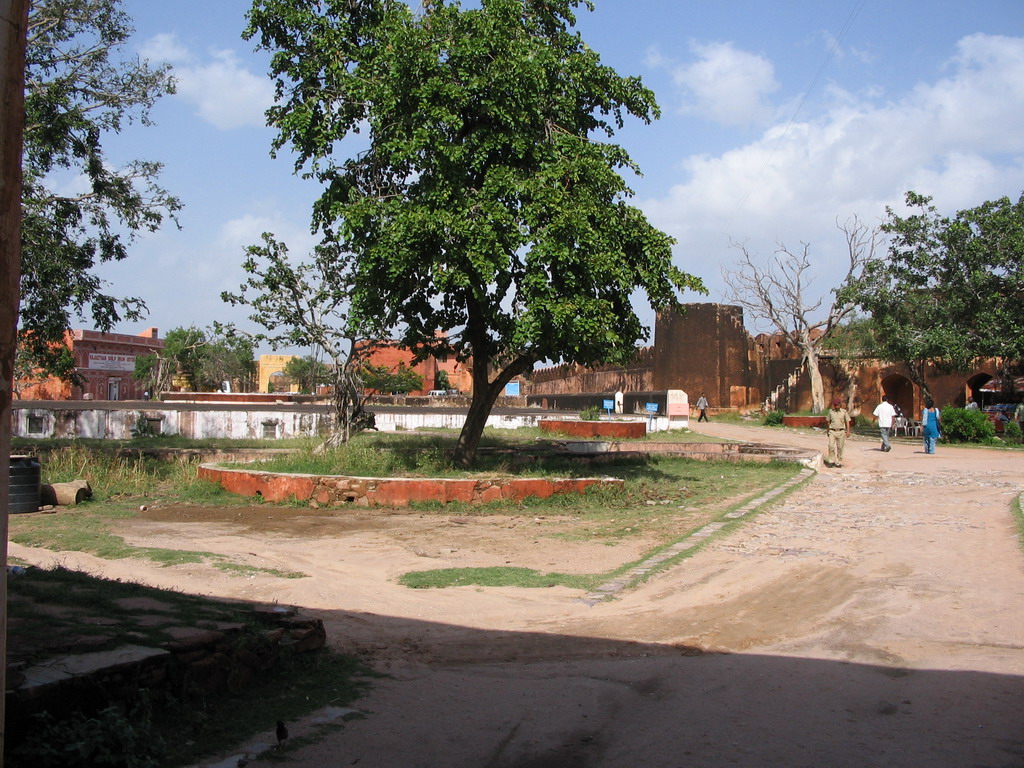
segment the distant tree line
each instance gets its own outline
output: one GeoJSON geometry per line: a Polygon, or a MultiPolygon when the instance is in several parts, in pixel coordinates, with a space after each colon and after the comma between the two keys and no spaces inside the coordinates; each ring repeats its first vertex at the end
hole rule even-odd
{"type": "Polygon", "coordinates": [[[233,391],[253,391],[256,383],[256,367],[252,340],[238,336],[218,336],[214,331],[206,331],[192,327],[173,329],[166,334],[163,348],[157,352],[136,357],[133,378],[143,383],[146,390],[154,396],[171,388],[175,378],[183,379],[189,391],[212,391],[220,389],[224,382],[228,382],[233,391]]]}
{"type": "Polygon", "coordinates": [[[879,229],[868,228],[857,218],[839,227],[845,236],[849,260],[845,277],[826,304],[825,297],[810,290],[812,261],[809,244],[794,252],[781,245],[767,264],[761,263],[741,244],[742,258],[735,269],[724,271],[733,299],[755,320],[765,321],[800,349],[810,377],[815,410],[824,408],[818,358],[825,351],[849,362],[871,357],[905,364],[909,379],[930,395],[926,374],[928,364],[943,370],[970,370],[980,359],[997,359],[1004,384],[1012,387],[1013,375],[1024,367],[1024,193],[1014,202],[1006,196],[948,216],[939,215],[930,198],[910,190],[904,198],[911,215],[902,216],[889,207],[879,229]]]}

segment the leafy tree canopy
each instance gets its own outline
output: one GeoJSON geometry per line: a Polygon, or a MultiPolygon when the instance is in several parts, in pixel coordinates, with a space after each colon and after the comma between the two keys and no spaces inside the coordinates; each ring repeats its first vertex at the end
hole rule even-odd
{"type": "Polygon", "coordinates": [[[159,97],[174,90],[168,67],[152,68],[148,62],[122,55],[121,49],[133,30],[117,0],[31,0],[27,43],[20,332],[21,342],[46,371],[69,378],[73,370],[59,364],[63,335],[75,318],[88,319],[96,330],[108,331],[119,321],[141,319],[146,305],[138,298],[115,298],[92,270],[97,263],[127,258],[129,245],[139,231],[154,231],[168,218],[173,219],[182,204],[156,183],[161,165],[138,159],[118,167],[103,151],[103,139],[137,121],[146,126],[150,109],[159,97]],[[60,181],[76,174],[82,178],[81,188],[69,195],[60,181]]]}
{"type": "MultiPolygon", "coordinates": [[[[371,320],[363,321],[350,313],[351,278],[348,257],[336,244],[328,241],[321,242],[305,261],[291,258],[287,246],[268,233],[263,234],[263,245],[249,247],[243,267],[249,277],[237,293],[223,292],[221,298],[230,305],[246,305],[252,309],[249,319],[263,327],[264,331],[249,336],[252,340],[268,342],[275,349],[285,346],[310,347],[329,361],[335,424],[338,429],[329,442],[344,441],[366,424],[363,408],[364,396],[360,372],[360,357],[367,338],[372,338],[376,327],[371,320]]],[[[228,336],[245,335],[232,326],[218,328],[228,336]]]]}
{"type": "Polygon", "coordinates": [[[394,371],[383,365],[379,366],[365,365],[363,373],[364,388],[384,393],[399,393],[406,394],[412,391],[423,389],[425,378],[401,361],[394,371]]]}
{"type": "Polygon", "coordinates": [[[435,389],[450,390],[452,387],[448,372],[444,370],[438,370],[435,379],[435,389]]]}
{"type": "Polygon", "coordinates": [[[301,357],[293,357],[286,363],[283,373],[299,387],[299,391],[306,394],[314,393],[319,385],[331,382],[331,373],[329,367],[312,355],[301,357]]]}
{"type": "Polygon", "coordinates": [[[425,2],[419,12],[400,0],[254,0],[247,33],[271,52],[279,103],[268,112],[269,123],[279,131],[273,149],[289,146],[297,155],[297,170],[321,181],[325,190],[313,209],[313,226],[354,256],[352,310],[356,316],[377,318],[399,333],[404,347],[472,360],[473,399],[456,454],[463,463],[472,461],[489,409],[507,381],[544,359],[589,364],[624,361],[649,332],[633,308],[634,293],[642,290],[655,310],[678,307],[680,290],[704,290],[700,280],[677,269],[671,261],[671,240],[626,201],[632,194],[621,174],[638,170],[623,148],[607,141],[629,113],[648,123],[659,114],[653,95],[636,77],[623,77],[605,65],[573,29],[579,0],[481,0],[479,7],[463,8],[457,0],[425,2]],[[346,137],[366,132],[365,149],[343,157],[346,137]],[[437,341],[436,330],[449,331],[445,342],[437,341]]]}
{"type": "Polygon", "coordinates": [[[970,368],[978,358],[997,357],[1007,366],[1024,359],[1024,195],[1015,203],[1006,197],[946,217],[938,214],[929,197],[908,191],[905,202],[915,212],[904,218],[888,208],[883,230],[892,237],[887,258],[872,261],[859,279],[849,281],[840,294],[870,313],[877,356],[907,362],[916,381],[924,387],[923,366],[926,361],[935,361],[956,369],[970,368]]]}
{"type": "Polygon", "coordinates": [[[190,391],[209,391],[218,389],[227,380],[238,392],[251,390],[255,379],[255,362],[251,340],[234,336],[222,336],[193,327],[177,327],[166,333],[163,349],[156,353],[137,357],[133,378],[145,382],[148,390],[155,395],[170,389],[175,376],[183,376],[190,391]]]}

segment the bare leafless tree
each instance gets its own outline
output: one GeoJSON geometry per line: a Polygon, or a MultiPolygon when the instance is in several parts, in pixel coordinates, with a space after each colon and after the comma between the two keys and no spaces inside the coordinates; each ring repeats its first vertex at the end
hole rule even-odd
{"type": "MultiPolygon", "coordinates": [[[[800,251],[793,251],[780,243],[772,258],[764,265],[744,244],[732,242],[743,255],[734,270],[723,269],[723,277],[729,289],[729,300],[744,309],[747,316],[759,327],[767,326],[784,336],[799,349],[811,383],[813,411],[817,413],[825,410],[824,389],[819,366],[819,355],[823,343],[853,311],[853,306],[841,304],[835,299],[837,289],[830,290],[828,294],[817,294],[812,289],[812,262],[810,245],[802,242],[800,251]],[[830,295],[833,299],[826,309],[822,308],[830,295]]],[[[848,260],[847,271],[840,285],[862,271],[865,264],[872,259],[881,241],[880,230],[868,226],[856,216],[836,226],[845,236],[848,260]]]]}

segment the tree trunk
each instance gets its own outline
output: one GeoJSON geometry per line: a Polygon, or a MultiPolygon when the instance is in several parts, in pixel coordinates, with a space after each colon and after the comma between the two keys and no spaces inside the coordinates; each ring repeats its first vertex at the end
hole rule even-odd
{"type": "Polygon", "coordinates": [[[481,393],[475,386],[464,425],[457,442],[453,458],[454,462],[461,466],[470,466],[475,462],[480,441],[488,417],[500,390],[489,384],[481,393]]]}
{"type": "Polygon", "coordinates": [[[925,376],[926,361],[905,361],[909,376],[912,382],[920,388],[925,399],[932,397],[925,376]]]}
{"type": "Polygon", "coordinates": [[[811,386],[812,404],[812,412],[816,414],[824,412],[825,408],[823,382],[819,366],[819,359],[814,345],[808,344],[803,351],[811,386]]]}
{"type": "Polygon", "coordinates": [[[475,462],[480,440],[488,417],[498,396],[509,381],[530,369],[536,360],[531,356],[522,356],[515,359],[498,374],[494,381],[489,381],[486,363],[474,358],[472,398],[465,422],[457,443],[453,458],[454,462],[461,466],[470,466],[475,462]]]}
{"type": "MultiPolygon", "coordinates": [[[[28,27],[28,0],[0,0],[0,565],[4,570],[0,575],[0,691],[6,690],[7,610],[7,584],[6,577],[8,532],[10,452],[12,432],[11,415],[12,395],[17,345],[21,252],[22,153],[23,145],[26,31],[28,27]]],[[[3,762],[5,701],[0,696],[0,766],[3,762]]]]}

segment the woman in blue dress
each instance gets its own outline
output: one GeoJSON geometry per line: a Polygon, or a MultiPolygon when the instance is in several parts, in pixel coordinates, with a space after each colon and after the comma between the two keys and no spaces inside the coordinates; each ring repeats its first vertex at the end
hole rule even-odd
{"type": "Polygon", "coordinates": [[[922,421],[924,445],[926,454],[934,454],[937,442],[940,436],[940,411],[935,407],[934,402],[931,398],[927,398],[925,404],[925,408],[922,413],[922,421]]]}

